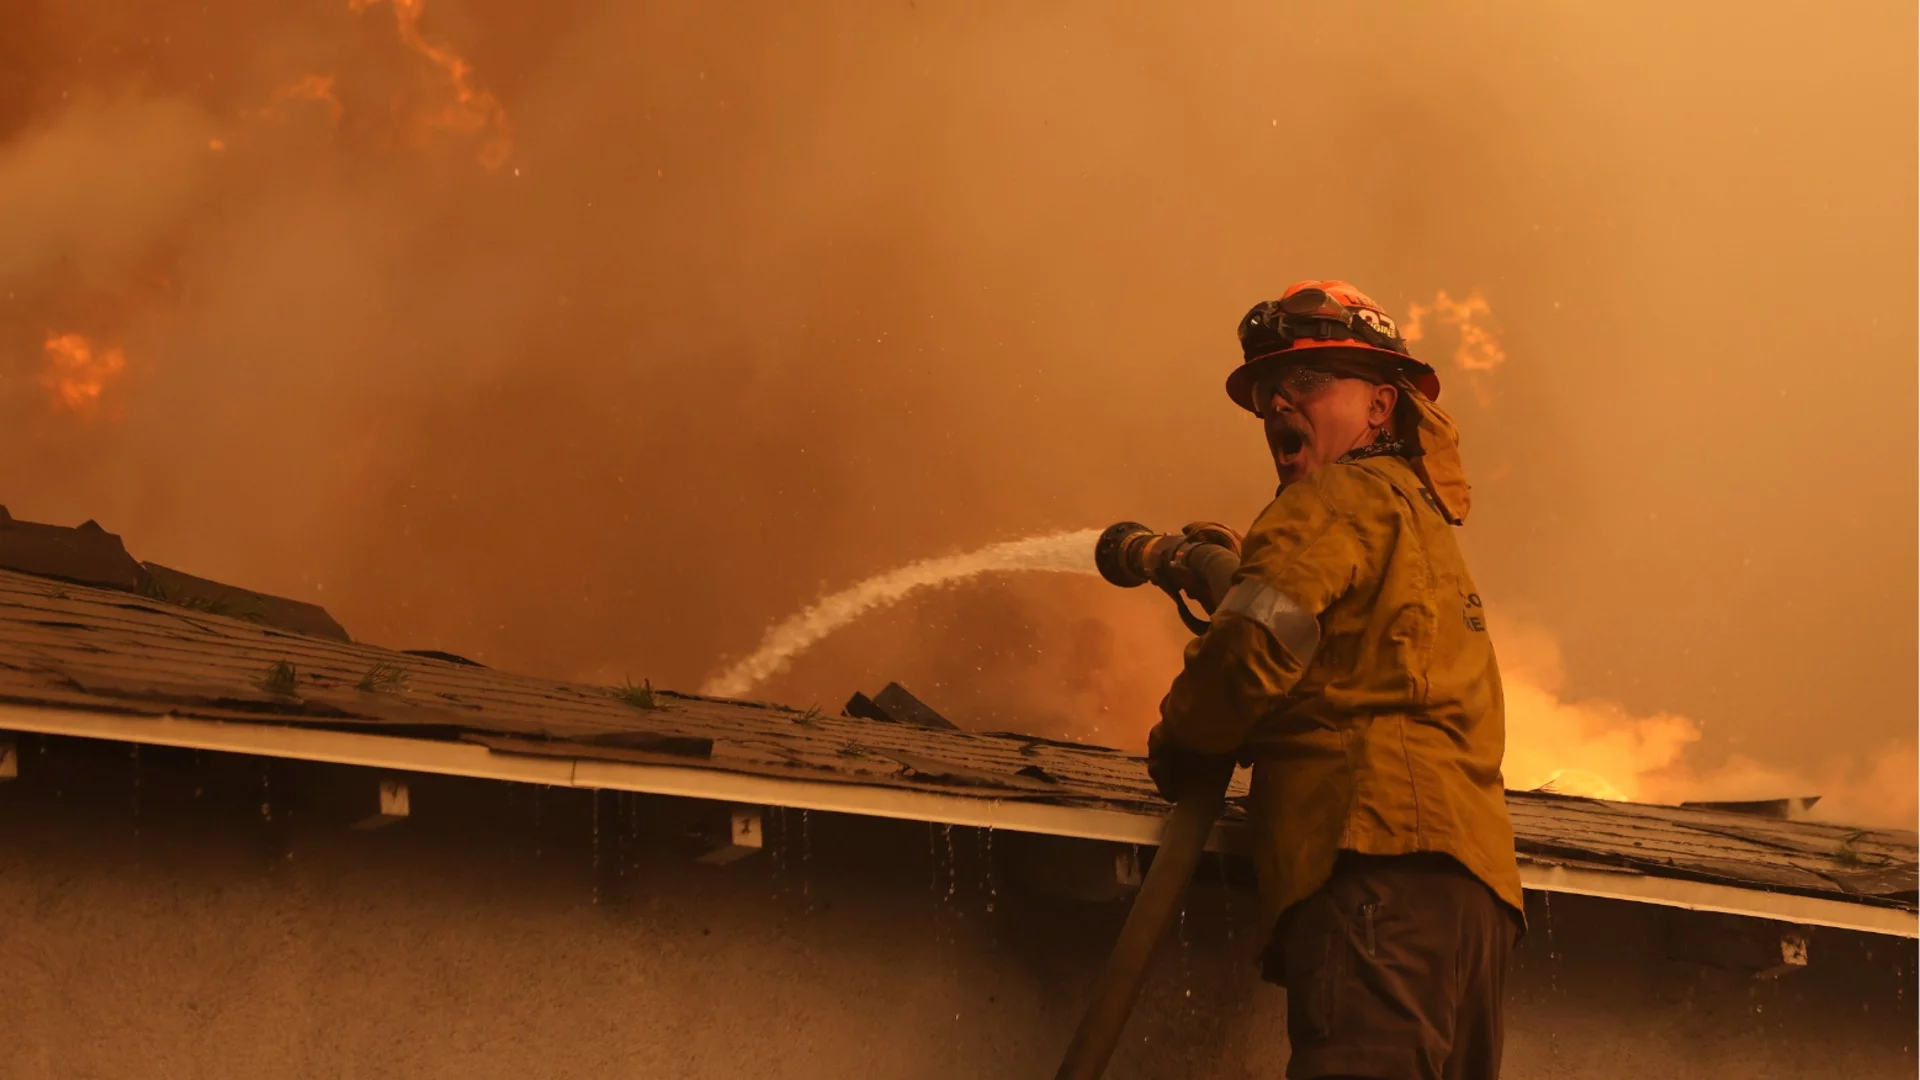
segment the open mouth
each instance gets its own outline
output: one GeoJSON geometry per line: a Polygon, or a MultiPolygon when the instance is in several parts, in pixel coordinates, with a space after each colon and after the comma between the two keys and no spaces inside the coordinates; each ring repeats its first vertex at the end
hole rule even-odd
{"type": "Polygon", "coordinates": [[[1277,437],[1278,446],[1284,456],[1290,458],[1298,454],[1304,448],[1306,439],[1303,433],[1288,427],[1281,430],[1277,437]]]}

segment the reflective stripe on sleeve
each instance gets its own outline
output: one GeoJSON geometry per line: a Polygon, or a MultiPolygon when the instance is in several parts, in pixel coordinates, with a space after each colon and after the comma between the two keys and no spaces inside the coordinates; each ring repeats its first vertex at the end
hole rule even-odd
{"type": "Polygon", "coordinates": [[[1231,587],[1217,608],[1216,613],[1232,613],[1261,624],[1304,666],[1310,663],[1319,643],[1320,629],[1316,618],[1283,593],[1259,581],[1248,578],[1231,587]]]}

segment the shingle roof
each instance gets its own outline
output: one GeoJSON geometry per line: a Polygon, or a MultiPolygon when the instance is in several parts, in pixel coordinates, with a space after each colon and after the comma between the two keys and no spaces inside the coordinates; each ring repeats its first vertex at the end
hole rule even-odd
{"type": "MultiPolygon", "coordinates": [[[[454,661],[301,634],[121,592],[0,570],[0,703],[142,717],[184,717],[246,724],[378,733],[422,740],[476,744],[502,754],[671,765],[735,774],[931,792],[966,798],[1044,804],[1158,817],[1166,808],[1153,792],[1140,759],[1121,752],[1015,734],[951,731],[646,689],[620,690],[517,675],[454,661]]],[[[1912,911],[1916,908],[1916,835],[1911,832],[1770,819],[1722,811],[1609,802],[1530,793],[1509,793],[1519,852],[1534,865],[1607,870],[1912,911]]]]}

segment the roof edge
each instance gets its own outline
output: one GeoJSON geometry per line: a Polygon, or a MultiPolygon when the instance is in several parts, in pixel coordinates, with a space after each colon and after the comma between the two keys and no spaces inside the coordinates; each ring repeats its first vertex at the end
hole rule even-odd
{"type": "MultiPolygon", "coordinates": [[[[1159,844],[1162,817],[1126,811],[731,772],[709,768],[500,753],[476,744],[325,730],[292,725],[262,725],[0,702],[0,729],[473,778],[718,800],[1150,846],[1159,844]]],[[[1812,925],[1914,939],[1920,938],[1920,914],[1910,910],[1641,873],[1579,867],[1522,855],[1521,876],[1525,888],[1812,925]]],[[[1209,839],[1208,850],[1239,854],[1246,849],[1246,827],[1239,822],[1220,822],[1209,839]]]]}

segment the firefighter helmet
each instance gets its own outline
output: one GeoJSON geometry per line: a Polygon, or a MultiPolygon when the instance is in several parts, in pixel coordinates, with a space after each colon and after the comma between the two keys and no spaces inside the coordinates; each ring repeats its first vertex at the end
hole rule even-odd
{"type": "Polygon", "coordinates": [[[1255,411],[1254,386],[1261,377],[1286,366],[1330,362],[1337,368],[1403,376],[1431,401],[1438,398],[1440,387],[1434,368],[1412,357],[1397,325],[1376,302],[1347,282],[1308,280],[1292,284],[1278,300],[1257,303],[1240,322],[1238,330],[1244,362],[1228,376],[1226,389],[1240,407],[1255,411]]]}

